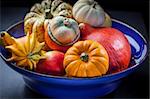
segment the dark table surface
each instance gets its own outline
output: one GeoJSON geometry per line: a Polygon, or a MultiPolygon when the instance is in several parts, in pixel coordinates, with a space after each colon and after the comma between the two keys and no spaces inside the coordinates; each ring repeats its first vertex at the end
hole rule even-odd
{"type": "MultiPolygon", "coordinates": [[[[127,77],[123,79],[123,81],[118,89],[104,97],[105,98],[148,98],[149,96],[149,61],[148,56],[139,69],[127,77]]],[[[0,93],[1,99],[12,98],[14,99],[19,98],[41,98],[45,96],[43,96],[38,94],[34,92],[27,87],[26,86],[22,78],[22,76],[10,68],[5,64],[1,58],[0,59],[0,93]]],[[[145,31],[147,31],[145,27],[142,14],[139,12],[118,11],[110,11],[109,9],[108,13],[114,18],[122,21],[134,27],[135,28],[148,40],[148,33],[145,31]]],[[[29,8],[23,7],[9,7],[5,8],[1,8],[1,12],[0,19],[1,19],[0,26],[0,31],[1,31],[6,29],[13,24],[21,20],[23,20],[25,13],[29,11],[29,8]]]]}

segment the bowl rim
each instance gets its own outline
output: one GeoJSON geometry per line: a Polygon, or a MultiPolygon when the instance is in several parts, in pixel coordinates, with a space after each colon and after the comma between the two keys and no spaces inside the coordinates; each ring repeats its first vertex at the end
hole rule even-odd
{"type": "MultiPolygon", "coordinates": [[[[60,79],[75,80],[84,80],[89,79],[87,80],[93,79],[91,80],[96,79],[103,79],[109,77],[113,77],[113,76],[121,74],[126,72],[134,68],[143,63],[146,58],[148,55],[148,45],[146,40],[140,32],[131,26],[126,23],[121,21],[117,19],[114,19],[113,17],[112,21],[116,22],[125,26],[136,32],[144,41],[145,45],[146,43],[147,49],[146,53],[145,55],[141,61],[130,67],[124,70],[114,73],[101,76],[96,77],[92,77],[80,78],[74,77],[60,76],[48,75],[40,73],[39,73],[32,71],[19,67],[12,63],[7,61],[7,60],[0,51],[0,54],[1,58],[6,62],[8,62],[8,64],[12,65],[8,67],[14,66],[14,67],[19,69],[28,73],[33,74],[37,76],[40,76],[48,78],[60,79]]],[[[20,24],[24,22],[23,20],[20,21],[12,25],[6,29],[7,33],[11,28],[15,27],[15,26],[20,24]]]]}

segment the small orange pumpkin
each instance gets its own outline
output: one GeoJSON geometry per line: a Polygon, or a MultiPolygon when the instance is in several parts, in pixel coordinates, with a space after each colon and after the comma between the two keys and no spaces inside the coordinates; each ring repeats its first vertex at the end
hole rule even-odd
{"type": "Polygon", "coordinates": [[[68,49],[65,55],[64,60],[64,65],[67,76],[72,77],[90,77],[101,76],[107,72],[108,70],[109,64],[109,60],[108,55],[105,49],[102,45],[95,41],[89,40],[85,40],[87,41],[79,41],[73,45],[73,46],[68,49]]]}

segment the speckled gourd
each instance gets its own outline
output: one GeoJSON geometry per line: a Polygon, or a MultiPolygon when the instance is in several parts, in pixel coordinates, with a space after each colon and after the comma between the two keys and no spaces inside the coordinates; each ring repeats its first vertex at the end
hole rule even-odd
{"type": "Polygon", "coordinates": [[[55,16],[59,16],[72,17],[72,6],[67,3],[64,2],[60,0],[53,0],[55,1],[49,0],[44,0],[40,3],[42,4],[38,3],[37,3],[31,8],[29,13],[27,13],[24,19],[24,29],[25,33],[30,33],[30,34],[34,32],[37,33],[37,37],[40,42],[43,42],[44,40],[44,34],[45,30],[44,25],[46,20],[48,20],[48,21],[55,16]]]}

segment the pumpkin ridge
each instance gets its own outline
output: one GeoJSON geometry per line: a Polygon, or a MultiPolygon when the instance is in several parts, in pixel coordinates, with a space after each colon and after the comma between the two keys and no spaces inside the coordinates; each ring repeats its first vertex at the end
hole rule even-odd
{"type": "MultiPolygon", "coordinates": [[[[102,23],[100,24],[99,17],[95,17],[98,18],[95,20],[97,20],[99,25],[104,24],[102,23]]],[[[100,16],[99,13],[98,14],[96,9],[96,15],[99,16],[100,16]]]]}
{"type": "Polygon", "coordinates": [[[78,70],[76,74],[78,76],[82,77],[86,77],[86,75],[85,66],[82,62],[79,66],[78,70]]]}
{"type": "MultiPolygon", "coordinates": [[[[78,6],[75,10],[74,7],[73,8],[74,12],[73,10],[73,15],[75,15],[82,6],[79,7],[78,6]]],[[[73,5],[76,6],[77,6],[77,4],[73,5]]],[[[84,5],[84,4],[83,3],[83,5],[84,5]]]]}
{"type": "MultiPolygon", "coordinates": [[[[92,76],[94,75],[94,76],[99,76],[102,75],[99,71],[98,68],[95,66],[96,65],[91,62],[90,60],[89,63],[91,63],[92,64],[93,72],[94,74],[92,76]],[[98,73],[98,75],[95,75],[95,73],[98,73]],[[93,66],[94,66],[94,67],[93,66]]],[[[89,65],[90,67],[91,65],[89,65]]],[[[91,75],[90,75],[91,76],[91,75]]]]}
{"type": "Polygon", "coordinates": [[[107,69],[105,67],[102,63],[97,62],[98,64],[95,63],[95,62],[92,61],[97,61],[97,60],[90,61],[94,64],[99,71],[103,72],[101,74],[104,74],[107,69]],[[102,70],[103,67],[103,70],[102,70]],[[98,65],[99,64],[99,66],[98,65]],[[101,66],[101,67],[100,66],[101,66]],[[101,69],[100,68],[101,68],[101,69]]]}
{"type": "Polygon", "coordinates": [[[40,17],[40,15],[34,12],[31,12],[27,13],[24,19],[25,22],[26,20],[31,18],[34,17],[32,18],[36,17],[40,17]]]}
{"type": "Polygon", "coordinates": [[[104,57],[100,55],[91,55],[89,54],[90,57],[104,57]]]}
{"type": "Polygon", "coordinates": [[[76,50],[78,50],[75,46],[74,49],[70,49],[70,47],[68,50],[69,54],[67,52],[66,55],[77,55],[80,53],[76,50]],[[70,50],[71,50],[71,51],[70,52],[70,50]]]}
{"type": "Polygon", "coordinates": [[[33,26],[33,32],[37,33],[36,34],[36,36],[40,42],[43,42],[44,40],[44,32],[45,32],[43,24],[44,24],[44,20],[40,19],[38,20],[40,21],[36,21],[33,26]]]}
{"type": "Polygon", "coordinates": [[[89,51],[88,50],[90,46],[89,42],[84,42],[83,45],[84,50],[88,51],[86,52],[89,53],[89,51]]]}
{"type": "Polygon", "coordinates": [[[52,1],[50,0],[43,0],[41,3],[42,8],[45,10],[46,9],[50,9],[51,7],[52,1]]]}
{"type": "MultiPolygon", "coordinates": [[[[79,64],[76,68],[75,67],[74,74],[76,75],[78,70],[81,63],[77,61],[80,61],[78,60],[72,62],[71,63],[70,61],[69,66],[68,64],[65,70],[68,70],[68,69],[70,66],[74,66],[75,65],[70,65],[72,63],[73,64],[73,62],[79,64]]],[[[71,75],[72,76],[74,76],[75,75],[71,75]]],[[[70,76],[70,74],[68,75],[69,76],[70,76]]],[[[66,72],[67,72],[68,71],[66,71],[66,72]]]]}
{"type": "Polygon", "coordinates": [[[95,44],[94,44],[90,45],[90,46],[88,51],[91,52],[94,50],[99,48],[100,47],[95,47],[95,44]],[[91,48],[92,46],[92,50],[91,48]],[[93,48],[93,46],[94,46],[94,47],[93,48]]]}
{"type": "Polygon", "coordinates": [[[67,5],[69,4],[64,2],[60,4],[59,4],[57,8],[54,10],[58,9],[59,12],[62,12],[60,11],[66,10],[70,10],[72,7],[70,5],[67,5]],[[65,7],[62,8],[60,7],[63,6],[65,7]],[[59,8],[61,8],[61,10],[59,11],[59,8]],[[66,7],[68,6],[69,6],[70,7],[66,7]],[[67,8],[68,9],[66,9],[66,8],[67,8]],[[65,5],[65,6],[64,6],[64,5],[65,5]]]}
{"type": "Polygon", "coordinates": [[[84,64],[85,65],[85,69],[86,77],[88,77],[87,70],[87,66],[88,68],[87,64],[88,63],[84,64]]]}
{"type": "Polygon", "coordinates": [[[67,67],[66,67],[66,63],[65,65],[66,69],[68,67],[69,67],[69,65],[74,63],[75,61],[75,63],[79,61],[81,59],[77,59],[77,60],[69,62],[67,66],[67,67]]]}
{"type": "Polygon", "coordinates": [[[88,11],[87,9],[88,13],[87,11],[85,19],[90,19],[87,17],[90,17],[90,14],[92,10],[93,9],[89,7],[88,11]]]}
{"type": "Polygon", "coordinates": [[[34,12],[39,14],[43,13],[41,10],[41,4],[39,3],[35,3],[37,4],[34,4],[32,8],[31,7],[30,12],[34,12]]]}
{"type": "Polygon", "coordinates": [[[96,52],[100,52],[100,49],[98,48],[94,48],[94,49],[90,51],[90,54],[91,56],[100,54],[101,57],[101,54],[100,53],[96,53],[96,52]]]}
{"type": "Polygon", "coordinates": [[[79,63],[77,70],[76,68],[76,72],[75,74],[76,76],[78,72],[81,65],[81,61],[82,62],[81,60],[80,65],[79,63]]]}
{"type": "Polygon", "coordinates": [[[74,61],[78,59],[79,58],[75,55],[68,55],[65,57],[65,61],[66,60],[64,64],[66,65],[64,66],[68,65],[71,61],[74,61]],[[68,58],[69,58],[69,59],[68,60],[68,58]]]}
{"type": "MultiPolygon", "coordinates": [[[[98,23],[100,26],[104,24],[102,23],[104,23],[106,18],[105,17],[105,13],[104,16],[104,21],[102,22],[101,23],[99,19],[99,23],[98,23]]],[[[101,16],[97,14],[101,14],[102,13],[97,13],[96,12],[97,16],[101,16]]],[[[97,17],[97,21],[99,18],[100,17],[97,17]]],[[[98,12],[98,9],[95,11],[98,12]]]]}
{"type": "Polygon", "coordinates": [[[94,63],[90,61],[93,65],[94,67],[95,65],[95,69],[101,74],[103,73],[100,73],[98,68],[97,67],[94,63]]]}
{"type": "Polygon", "coordinates": [[[51,12],[52,14],[54,12],[63,1],[61,0],[55,0],[50,4],[52,5],[51,12]],[[57,3],[57,4],[56,5],[56,3],[57,3]]]}
{"type": "MultiPolygon", "coordinates": [[[[106,64],[103,63],[103,61],[95,59],[94,60],[98,62],[96,63],[98,63],[102,66],[105,71],[109,70],[108,69],[107,67],[109,66],[106,67],[106,64]]],[[[97,65],[96,64],[96,66],[97,66],[97,65]]]]}
{"type": "Polygon", "coordinates": [[[29,33],[29,34],[32,33],[32,29],[35,22],[37,21],[36,18],[30,18],[32,19],[27,19],[24,23],[25,26],[26,24],[26,27],[24,27],[24,30],[26,34],[29,33]],[[32,21],[31,22],[31,20],[32,20],[32,21]]]}
{"type": "MultiPolygon", "coordinates": [[[[80,15],[83,14],[82,9],[85,9],[87,7],[88,9],[88,6],[82,6],[76,14],[77,19],[79,20],[84,20],[84,16],[81,17],[80,15]]],[[[87,11],[85,13],[89,11],[86,9],[87,11]]],[[[82,21],[78,21],[80,22],[82,21]]]]}

